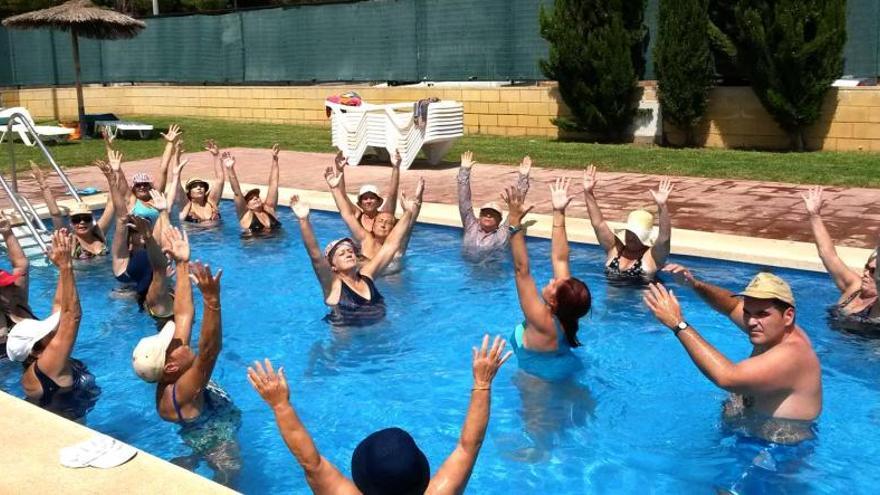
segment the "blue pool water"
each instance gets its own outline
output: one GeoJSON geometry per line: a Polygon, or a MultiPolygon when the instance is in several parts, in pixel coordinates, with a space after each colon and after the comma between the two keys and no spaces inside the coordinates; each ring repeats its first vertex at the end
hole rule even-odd
{"type": "MultiPolygon", "coordinates": [[[[572,251],[572,273],[588,282],[594,297],[594,310],[582,323],[582,347],[575,351],[586,365],[575,383],[551,388],[518,375],[515,359],[503,367],[495,381],[490,426],[468,490],[472,493],[707,493],[719,488],[748,493],[870,493],[880,480],[880,341],[829,330],[824,311],[838,296],[827,275],[777,269],[791,284],[798,299],[798,322],[812,338],[823,365],[825,401],[816,440],[799,451],[769,451],[723,428],[719,415],[723,394],[699,373],[669,331],[660,327],[643,307],[638,290],[608,286],[601,273],[603,255],[597,247],[577,246],[572,251]]],[[[333,330],[321,319],[327,313],[293,218],[283,210],[284,233],[272,239],[240,240],[235,222],[227,221],[220,230],[190,231],[193,257],[223,268],[223,318],[224,348],[213,377],[231,394],[244,416],[239,436],[245,464],[237,489],[250,494],[308,492],[304,477],[278,435],[272,414],[246,381],[245,368],[252,360],[267,357],[286,368],[294,403],[322,453],[347,474],[353,448],[366,434],[392,424],[410,430],[436,470],[456,444],[471,389],[470,350],[486,331],[508,336],[521,317],[512,280],[510,260],[477,267],[460,259],[459,230],[417,225],[403,273],[377,281],[389,305],[388,318],[380,324],[357,330],[333,330]]],[[[130,369],[130,354],[137,340],[156,331],[152,321],[131,302],[107,297],[114,285],[108,259],[76,272],[85,314],[74,355],[87,363],[104,392],[86,424],[166,459],[189,454],[174,425],[159,420],[154,407],[154,386],[140,381],[130,369]]],[[[750,353],[749,339],[683,288],[676,290],[689,322],[731,359],[740,360],[750,353]]],[[[731,288],[743,287],[758,266],[675,257],[706,279],[731,288]]],[[[30,299],[37,315],[47,313],[56,282],[54,268],[34,268],[30,299]]],[[[549,241],[528,240],[535,278],[542,284],[550,277],[549,241]]],[[[313,222],[321,243],[348,234],[338,216],[313,212],[313,222]]],[[[20,365],[0,363],[0,387],[20,397],[20,365]]],[[[235,218],[231,203],[222,204],[223,218],[235,218]]],[[[196,472],[211,476],[204,463],[196,472]]]]}

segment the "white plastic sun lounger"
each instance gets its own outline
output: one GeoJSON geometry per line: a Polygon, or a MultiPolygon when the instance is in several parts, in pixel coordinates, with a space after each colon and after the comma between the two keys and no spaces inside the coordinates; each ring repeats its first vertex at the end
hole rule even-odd
{"type": "MultiPolygon", "coordinates": [[[[27,119],[41,139],[46,139],[59,140],[74,133],[75,129],[58,126],[36,125],[27,109],[23,107],[12,107],[0,110],[0,118],[8,118],[15,113],[20,113],[27,119]]],[[[34,143],[27,134],[27,130],[25,126],[21,124],[14,124],[11,129],[13,133],[17,134],[23,143],[28,146],[34,146],[34,143]]],[[[7,130],[7,124],[2,124],[0,131],[0,144],[6,138],[7,130]]]]}
{"type": "Polygon", "coordinates": [[[364,103],[360,106],[347,106],[325,101],[326,106],[331,109],[331,122],[332,144],[342,151],[347,158],[350,165],[358,165],[368,148],[376,150],[385,150],[391,155],[395,150],[400,153],[402,160],[401,167],[406,170],[413,162],[421,150],[431,165],[437,165],[456,140],[463,136],[463,107],[461,103],[453,101],[441,101],[428,104],[426,124],[423,128],[418,126],[413,121],[413,103],[404,103],[384,105],[376,105],[364,103]]]}
{"type": "Polygon", "coordinates": [[[117,134],[136,133],[142,139],[147,139],[153,130],[153,125],[136,122],[116,120],[100,120],[95,122],[96,131],[98,131],[102,128],[107,129],[111,136],[115,137],[117,134]]]}

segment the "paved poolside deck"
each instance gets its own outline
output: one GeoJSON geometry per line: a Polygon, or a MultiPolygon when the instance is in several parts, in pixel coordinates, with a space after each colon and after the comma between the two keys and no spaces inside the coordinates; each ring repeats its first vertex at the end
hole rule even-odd
{"type": "MultiPolygon", "coordinates": [[[[669,201],[673,214],[674,228],[768,239],[813,242],[807,216],[800,195],[809,186],[786,183],[680,177],[672,177],[676,185],[669,201]]],[[[826,202],[822,216],[836,245],[873,248],[880,232],[880,189],[828,187],[825,192],[826,202]]],[[[655,208],[648,189],[655,188],[660,176],[629,173],[600,173],[596,194],[607,220],[624,221],[629,210],[639,207],[655,208]]],[[[332,164],[332,154],[281,151],[280,186],[321,191],[328,189],[322,175],[324,168],[332,164]]],[[[410,191],[420,176],[427,181],[425,202],[457,205],[456,186],[457,162],[444,162],[435,167],[418,160],[413,167],[401,173],[401,187],[410,191]]],[[[572,217],[587,218],[578,171],[533,167],[529,199],[536,203],[535,213],[551,213],[548,185],[558,177],[575,177],[572,188],[577,197],[567,213],[572,217]]],[[[497,198],[502,187],[516,182],[517,168],[507,165],[486,165],[477,163],[472,173],[473,198],[475,205],[497,198]]],[[[270,151],[245,148],[229,148],[237,160],[236,169],[241,182],[265,184],[268,178],[270,151]]],[[[374,183],[383,191],[390,177],[390,166],[376,163],[351,167],[346,174],[348,190],[352,194],[364,183],[374,183]]],[[[213,173],[211,156],[206,152],[186,153],[190,162],[183,174],[184,179],[195,175],[211,177],[213,173]]],[[[69,170],[70,179],[79,187],[90,186],[106,189],[105,179],[94,166],[69,170]]],[[[158,158],[125,163],[124,167],[130,179],[133,172],[143,170],[155,174],[158,164],[158,158]]],[[[19,181],[19,188],[28,197],[42,202],[37,186],[29,179],[19,181]]],[[[57,178],[52,181],[54,190],[61,194],[64,190],[57,178]]],[[[125,152],[125,141],[119,141],[118,148],[125,152]]],[[[161,143],[157,143],[157,153],[161,152],[161,143]]]]}
{"type": "Polygon", "coordinates": [[[85,468],[71,469],[60,466],[59,451],[63,448],[92,438],[93,432],[86,427],[62,418],[50,412],[0,391],[0,435],[4,448],[0,448],[0,463],[4,475],[0,477],[0,494],[17,494],[61,493],[68,494],[110,494],[123,493],[127,495],[182,494],[230,495],[237,493],[200,476],[142,451],[127,463],[112,469],[85,468]]]}

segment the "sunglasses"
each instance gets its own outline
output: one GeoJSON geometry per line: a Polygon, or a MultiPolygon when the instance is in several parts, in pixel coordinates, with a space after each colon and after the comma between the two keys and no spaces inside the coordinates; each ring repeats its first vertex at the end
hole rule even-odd
{"type": "Polygon", "coordinates": [[[143,188],[150,189],[152,188],[152,184],[150,183],[137,183],[132,187],[135,189],[143,188]]]}
{"type": "Polygon", "coordinates": [[[70,219],[72,224],[89,223],[93,222],[93,217],[90,215],[74,215],[70,217],[70,219]]]}

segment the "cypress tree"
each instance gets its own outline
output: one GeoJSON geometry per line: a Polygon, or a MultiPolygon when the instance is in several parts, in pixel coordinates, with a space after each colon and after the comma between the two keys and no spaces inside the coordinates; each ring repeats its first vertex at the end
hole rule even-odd
{"type": "Polygon", "coordinates": [[[738,63],[751,82],[752,87],[762,104],[790,137],[792,149],[802,152],[805,148],[804,133],[809,126],[818,120],[825,95],[833,81],[842,75],[843,68],[843,50],[846,38],[845,0],[739,0],[735,8],[735,31],[727,34],[736,42],[738,63]]]}
{"type": "Polygon", "coordinates": [[[638,109],[638,80],[644,69],[644,54],[647,32],[644,22],[645,0],[555,0],[552,13],[547,11],[542,6],[539,19],[542,37],[550,43],[548,59],[539,62],[545,76],[558,82],[560,95],[572,113],[573,118],[560,117],[553,120],[554,124],[563,130],[589,133],[602,140],[619,140],[623,139],[638,109]]]}
{"type": "Polygon", "coordinates": [[[694,145],[694,130],[704,114],[708,100],[708,93],[714,79],[714,65],[709,38],[707,34],[709,25],[708,0],[660,0],[658,22],[659,32],[654,52],[655,68],[658,77],[659,99],[663,117],[685,132],[687,145],[694,145]]]}

